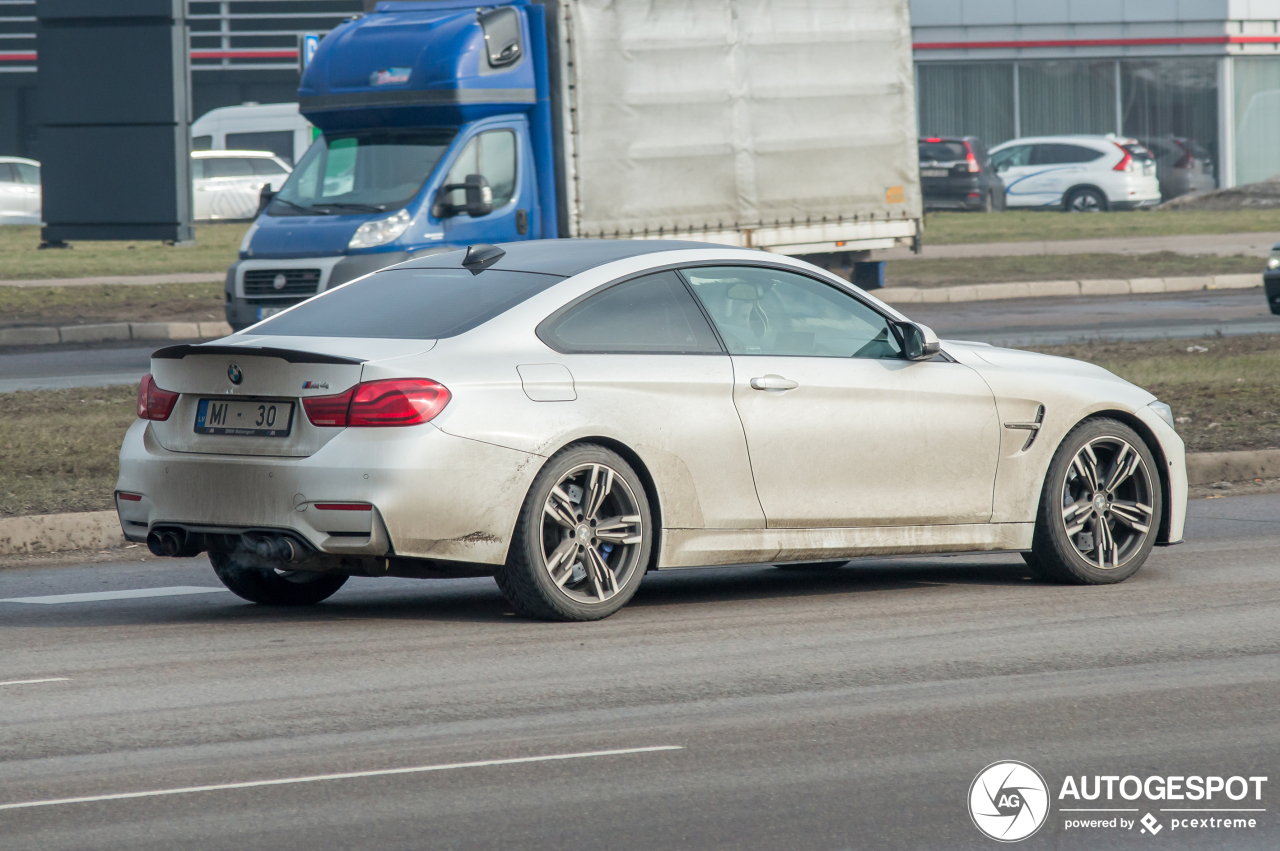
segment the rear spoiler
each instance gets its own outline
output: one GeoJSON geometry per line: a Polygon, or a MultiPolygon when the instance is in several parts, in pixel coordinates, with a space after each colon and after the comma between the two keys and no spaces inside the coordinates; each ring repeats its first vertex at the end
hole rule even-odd
{"type": "Polygon", "coordinates": [[[269,347],[227,346],[188,344],[181,344],[160,349],[152,353],[151,357],[157,359],[182,359],[189,355],[240,356],[253,356],[278,358],[294,364],[343,364],[358,365],[364,363],[366,359],[353,358],[269,347]]]}

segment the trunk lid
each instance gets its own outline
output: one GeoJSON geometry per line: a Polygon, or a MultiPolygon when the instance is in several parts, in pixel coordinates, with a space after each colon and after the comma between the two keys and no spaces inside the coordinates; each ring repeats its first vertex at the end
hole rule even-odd
{"type": "Polygon", "coordinates": [[[151,422],[152,432],[161,446],[169,451],[229,455],[304,457],[314,454],[343,429],[335,427],[312,426],[301,403],[305,398],[339,394],[360,382],[364,364],[374,356],[378,359],[403,356],[431,349],[434,340],[366,340],[342,338],[264,337],[232,337],[233,343],[170,346],[152,354],[152,374],[158,388],[181,394],[168,420],[151,422]],[[197,430],[198,425],[208,428],[234,427],[245,433],[207,433],[197,430]]]}

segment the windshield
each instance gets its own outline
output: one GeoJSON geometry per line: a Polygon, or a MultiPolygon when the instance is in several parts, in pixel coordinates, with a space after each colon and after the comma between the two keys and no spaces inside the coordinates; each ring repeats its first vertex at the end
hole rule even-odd
{"type": "Polygon", "coordinates": [[[325,134],[312,145],[267,210],[269,215],[278,216],[379,212],[401,208],[415,196],[428,178],[453,138],[453,130],[413,130],[325,134]]]}

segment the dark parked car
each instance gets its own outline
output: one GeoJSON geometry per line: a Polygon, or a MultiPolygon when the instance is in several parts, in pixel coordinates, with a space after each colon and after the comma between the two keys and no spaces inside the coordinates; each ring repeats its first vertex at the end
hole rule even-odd
{"type": "Polygon", "coordinates": [[[1266,297],[1272,314],[1280,315],[1280,243],[1277,243],[1273,248],[1263,276],[1266,297]]]}
{"type": "Polygon", "coordinates": [[[1186,194],[1210,191],[1217,188],[1217,182],[1214,176],[1214,164],[1210,152],[1194,141],[1183,137],[1165,136],[1141,141],[1155,155],[1162,198],[1166,200],[1186,194]]]}
{"type": "Polygon", "coordinates": [[[923,198],[925,210],[976,210],[989,212],[1005,210],[1005,188],[1003,182],[992,167],[986,146],[976,136],[950,138],[919,138],[919,157],[923,198]]]}

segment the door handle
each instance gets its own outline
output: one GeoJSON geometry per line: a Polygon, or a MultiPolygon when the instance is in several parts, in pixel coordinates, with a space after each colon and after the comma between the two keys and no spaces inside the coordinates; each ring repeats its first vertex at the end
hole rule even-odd
{"type": "Polygon", "coordinates": [[[753,389],[769,391],[783,391],[795,389],[799,387],[799,383],[795,381],[774,374],[770,374],[765,376],[750,379],[750,385],[753,389]]]}

